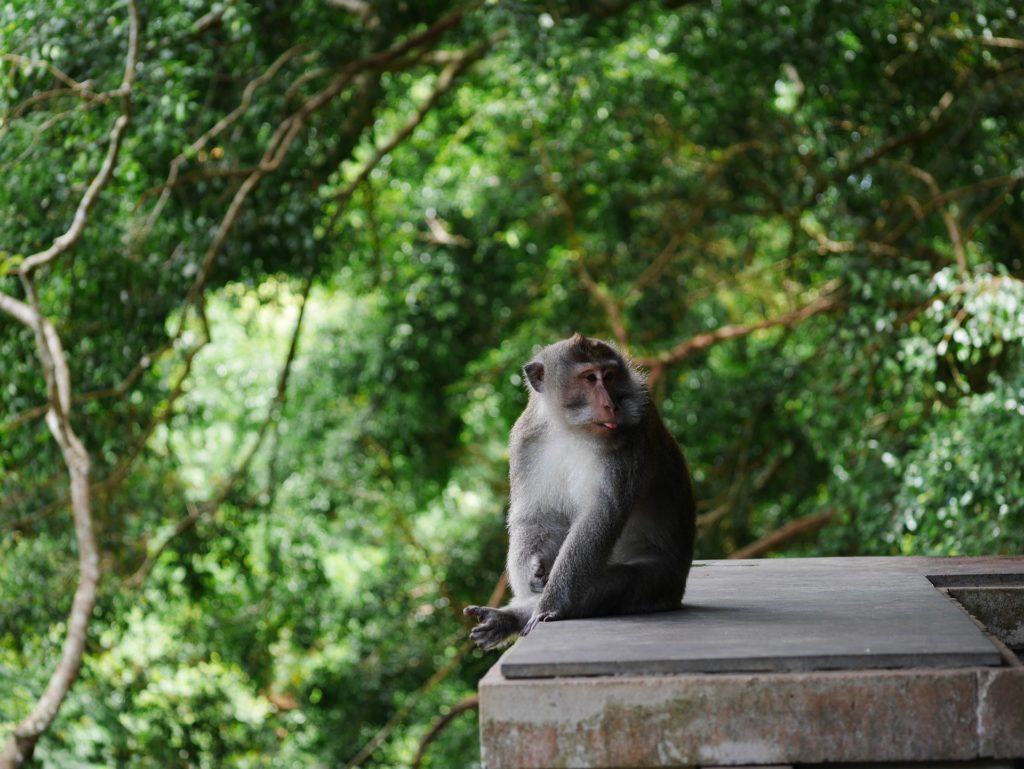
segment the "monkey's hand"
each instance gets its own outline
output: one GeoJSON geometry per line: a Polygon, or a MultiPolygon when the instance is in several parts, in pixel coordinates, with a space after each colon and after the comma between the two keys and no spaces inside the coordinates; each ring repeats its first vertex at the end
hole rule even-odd
{"type": "Polygon", "coordinates": [[[530,578],[528,583],[531,591],[538,594],[543,593],[548,581],[548,573],[543,563],[538,555],[532,555],[529,564],[530,578]]]}
{"type": "Polygon", "coordinates": [[[464,615],[476,617],[480,622],[471,630],[470,636],[480,649],[489,650],[498,647],[510,636],[516,633],[519,629],[520,620],[511,612],[496,608],[477,606],[467,606],[464,610],[464,615]]]}
{"type": "Polygon", "coordinates": [[[546,622],[558,620],[562,618],[562,613],[556,610],[542,610],[538,608],[532,615],[522,630],[521,635],[525,636],[530,633],[539,622],[546,622]]]}

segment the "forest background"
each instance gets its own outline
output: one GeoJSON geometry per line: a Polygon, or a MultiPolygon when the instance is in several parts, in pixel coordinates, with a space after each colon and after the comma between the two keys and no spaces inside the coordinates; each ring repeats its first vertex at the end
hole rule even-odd
{"type": "Polygon", "coordinates": [[[1011,3],[713,0],[517,2],[12,0],[0,6],[0,724],[1,766],[91,767],[454,767],[478,764],[475,684],[496,657],[470,648],[462,606],[502,595],[507,431],[526,401],[519,369],[536,347],[579,330],[614,340],[648,370],[655,400],[688,456],[700,500],[698,556],[1021,553],[1024,545],[1024,184],[1024,28],[1011,3]]]}

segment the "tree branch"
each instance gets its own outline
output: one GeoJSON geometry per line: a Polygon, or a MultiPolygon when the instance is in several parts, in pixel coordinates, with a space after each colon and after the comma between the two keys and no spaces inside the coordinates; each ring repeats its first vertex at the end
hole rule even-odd
{"type": "MultiPolygon", "coordinates": [[[[946,226],[960,274],[964,275],[967,270],[966,256],[959,227],[954,217],[948,208],[943,205],[940,209],[940,214],[946,226]]],[[[942,193],[933,175],[925,170],[907,163],[902,165],[910,174],[924,183],[935,198],[940,198],[942,193]]]]}
{"type": "Polygon", "coordinates": [[[337,207],[324,229],[328,232],[332,231],[337,220],[344,211],[347,203],[356,190],[369,176],[382,160],[411,135],[430,111],[451,88],[459,76],[484,55],[492,40],[473,48],[448,63],[440,74],[430,95],[407,120],[385,143],[378,147],[373,156],[363,166],[357,175],[333,198],[337,207]]]}
{"type": "Polygon", "coordinates": [[[74,594],[60,659],[43,692],[29,714],[16,725],[0,752],[0,769],[14,769],[31,760],[37,743],[52,723],[78,674],[84,652],[89,624],[97,593],[100,576],[100,563],[93,530],[90,482],[91,465],[89,455],[71,425],[71,383],[66,357],[59,337],[53,325],[41,310],[33,277],[38,268],[51,262],[74,245],[81,236],[91,208],[113,173],[131,112],[131,93],[139,42],[139,16],[134,0],[128,0],[129,37],[121,88],[122,112],[115,121],[106,158],[79,204],[70,228],[47,249],[28,258],[21,264],[20,277],[29,300],[28,305],[0,292],[0,309],[35,331],[37,347],[47,386],[49,405],[46,422],[68,468],[72,514],[79,555],[79,583],[74,594]]]}
{"type": "Polygon", "coordinates": [[[143,562],[127,582],[128,587],[137,588],[142,585],[163,553],[172,541],[193,526],[205,514],[216,510],[227,498],[236,484],[246,473],[252,461],[263,442],[271,425],[279,421],[286,400],[287,386],[298,345],[312,283],[312,273],[304,285],[299,312],[291,337],[285,361],[279,374],[273,400],[253,442],[237,466],[223,482],[212,498],[198,505],[188,504],[189,513],[143,562]]]}
{"type": "Polygon", "coordinates": [[[726,166],[734,159],[742,154],[763,148],[763,143],[758,139],[734,144],[722,150],[714,161],[704,172],[699,192],[699,198],[689,211],[684,222],[676,228],[668,243],[646,269],[640,274],[626,293],[626,297],[640,295],[648,285],[657,280],[675,256],[678,248],[689,233],[697,221],[702,218],[710,202],[709,190],[712,184],[726,166]]]}
{"type": "Polygon", "coordinates": [[[549,192],[558,202],[560,212],[565,222],[566,234],[574,266],[583,286],[595,301],[604,309],[614,337],[624,352],[628,351],[629,340],[620,305],[593,277],[585,262],[583,244],[575,223],[575,213],[568,197],[556,182],[555,174],[549,153],[539,133],[539,128],[534,122],[534,133],[544,173],[544,182],[549,192]]]}
{"type": "MultiPolygon", "coordinates": [[[[384,743],[397,726],[403,721],[415,705],[431,690],[454,670],[469,651],[475,647],[473,640],[466,640],[459,648],[456,654],[451,657],[443,666],[436,671],[414,692],[407,696],[404,702],[393,715],[348,763],[346,763],[344,769],[353,769],[361,765],[380,745],[384,743]]],[[[466,632],[460,626],[459,636],[466,632]]]]}
{"type": "Polygon", "coordinates": [[[447,713],[437,719],[421,740],[415,756],[411,764],[411,769],[420,769],[426,751],[430,744],[460,715],[465,712],[478,709],[479,701],[477,696],[473,695],[465,698],[453,705],[447,713]]]}
{"type": "Polygon", "coordinates": [[[91,209],[101,192],[112,176],[131,115],[131,91],[134,80],[139,41],[139,27],[138,12],[133,0],[129,0],[129,31],[128,52],[121,84],[118,92],[122,99],[122,113],[115,121],[109,136],[108,151],[99,171],[90,184],[81,200],[68,230],[56,239],[48,249],[27,257],[20,267],[20,273],[23,278],[30,276],[36,269],[51,262],[74,245],[81,237],[91,209]]]}
{"type": "Polygon", "coordinates": [[[781,326],[790,328],[817,314],[835,311],[844,307],[846,303],[834,295],[835,283],[825,286],[826,293],[803,307],[785,314],[750,324],[727,325],[713,331],[700,334],[678,344],[670,350],[657,355],[636,358],[636,362],[642,366],[657,367],[678,363],[694,353],[712,346],[722,341],[747,336],[759,330],[781,326]]]}
{"type": "MultiPolygon", "coordinates": [[[[188,147],[172,160],[167,179],[160,188],[160,197],[137,235],[141,240],[150,232],[156,220],[160,215],[178,179],[181,166],[190,156],[201,151],[211,140],[215,138],[247,112],[251,104],[252,98],[257,88],[274,77],[284,64],[301,50],[302,45],[296,45],[282,53],[267,69],[264,73],[252,80],[245,86],[239,105],[221,119],[188,147]]],[[[151,191],[147,190],[143,195],[144,198],[151,191]]],[[[250,168],[247,173],[253,173],[250,168]]]]}
{"type": "Polygon", "coordinates": [[[828,512],[804,517],[788,523],[779,529],[752,543],[729,554],[728,559],[741,559],[756,558],[783,547],[794,540],[817,531],[826,525],[835,516],[835,510],[828,512]]]}
{"type": "MultiPolygon", "coordinates": [[[[436,685],[450,674],[475,645],[472,640],[466,640],[459,648],[456,654],[450,659],[414,692],[407,697],[403,704],[389,720],[359,752],[345,765],[344,769],[353,769],[361,765],[390,735],[405,718],[416,704],[436,685]]],[[[499,604],[507,588],[507,575],[503,572],[495,586],[487,605],[493,607],[499,604]]],[[[459,636],[466,632],[460,626],[459,636]]]]}
{"type": "MultiPolygon", "coordinates": [[[[387,66],[409,53],[436,42],[449,30],[458,26],[469,11],[479,5],[481,0],[450,12],[426,29],[391,47],[352,62],[341,68],[328,84],[302,104],[300,108],[279,124],[269,141],[258,166],[242,183],[236,191],[201,262],[192,285],[183,301],[183,308],[196,302],[203,292],[217,257],[236,221],[247,198],[265,176],[276,171],[280,166],[292,145],[313,115],[329,103],[351,83],[359,73],[387,66]]],[[[181,324],[188,313],[182,312],[181,324]]]]}

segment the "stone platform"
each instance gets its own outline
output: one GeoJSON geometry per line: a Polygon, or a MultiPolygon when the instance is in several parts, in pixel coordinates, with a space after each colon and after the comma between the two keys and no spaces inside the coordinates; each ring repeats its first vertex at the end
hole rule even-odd
{"type": "Polygon", "coordinates": [[[482,756],[487,769],[522,767],[679,767],[683,766],[975,761],[1024,759],[1024,670],[1013,650],[1024,638],[1024,556],[980,559],[868,558],[697,562],[693,568],[682,610],[652,615],[545,623],[508,650],[480,683],[482,756]]]}

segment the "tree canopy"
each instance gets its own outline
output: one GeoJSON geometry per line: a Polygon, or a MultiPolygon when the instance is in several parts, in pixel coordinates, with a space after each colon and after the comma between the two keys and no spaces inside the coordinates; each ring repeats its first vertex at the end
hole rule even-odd
{"type": "Polygon", "coordinates": [[[1024,130],[1024,23],[1007,3],[622,0],[424,2],[14,0],[0,10],[0,672],[0,766],[123,767],[473,766],[478,760],[474,684],[496,657],[471,650],[462,606],[502,596],[508,429],[525,403],[520,367],[535,348],[578,330],[613,341],[647,370],[654,399],[687,456],[699,495],[698,557],[1020,553],[1024,547],[1024,130]]]}

